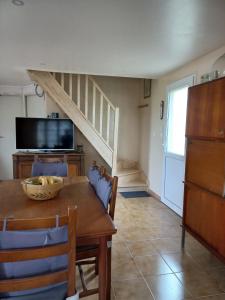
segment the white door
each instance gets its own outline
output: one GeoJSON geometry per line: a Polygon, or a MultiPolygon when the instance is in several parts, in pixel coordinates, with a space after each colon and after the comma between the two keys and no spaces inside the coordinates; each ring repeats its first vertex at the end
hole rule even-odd
{"type": "Polygon", "coordinates": [[[15,122],[15,118],[24,116],[24,112],[22,100],[22,97],[16,96],[0,96],[0,179],[13,179],[13,170],[12,155],[16,150],[16,141],[15,122]]]}
{"type": "Polygon", "coordinates": [[[164,147],[163,177],[162,192],[161,199],[164,203],[181,216],[183,212],[184,173],[185,173],[185,133],[188,87],[193,85],[194,81],[194,76],[190,76],[169,86],[167,90],[167,114],[164,147]]]}

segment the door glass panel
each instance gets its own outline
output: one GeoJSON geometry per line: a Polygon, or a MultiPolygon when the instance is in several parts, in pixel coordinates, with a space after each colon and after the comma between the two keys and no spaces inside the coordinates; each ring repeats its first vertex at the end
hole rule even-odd
{"type": "Polygon", "coordinates": [[[173,90],[169,92],[169,99],[168,118],[167,141],[167,152],[179,155],[184,156],[185,150],[185,136],[186,116],[187,102],[187,98],[188,86],[173,90]]]}

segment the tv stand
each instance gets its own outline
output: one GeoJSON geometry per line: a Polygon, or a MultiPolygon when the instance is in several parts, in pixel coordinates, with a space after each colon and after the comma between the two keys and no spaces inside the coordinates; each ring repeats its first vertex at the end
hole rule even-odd
{"type": "Polygon", "coordinates": [[[63,151],[57,152],[53,151],[55,152],[18,152],[12,155],[13,163],[13,173],[14,179],[22,178],[26,178],[31,176],[32,165],[35,160],[40,159],[57,159],[68,162],[68,175],[71,176],[83,176],[85,175],[84,168],[84,158],[85,154],[72,151],[66,152],[68,151],[63,151]]]}

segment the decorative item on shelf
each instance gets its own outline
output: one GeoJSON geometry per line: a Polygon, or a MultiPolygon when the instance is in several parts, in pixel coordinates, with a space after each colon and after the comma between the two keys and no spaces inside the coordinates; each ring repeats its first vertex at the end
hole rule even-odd
{"type": "Polygon", "coordinates": [[[160,119],[162,120],[164,116],[164,103],[163,99],[160,103],[160,119]]]}
{"type": "Polygon", "coordinates": [[[83,145],[77,145],[77,152],[79,153],[83,153],[83,145]]]}
{"type": "Polygon", "coordinates": [[[144,98],[147,98],[151,96],[151,79],[144,79],[144,98]]]}
{"type": "Polygon", "coordinates": [[[41,176],[37,177],[34,177],[28,178],[24,180],[21,182],[25,193],[30,199],[42,201],[43,200],[48,200],[53,198],[57,196],[57,195],[64,185],[62,177],[52,176],[41,176]]]}
{"type": "Polygon", "coordinates": [[[50,118],[59,118],[59,113],[57,112],[53,112],[50,114],[50,118]]]}
{"type": "Polygon", "coordinates": [[[217,70],[213,71],[209,73],[206,73],[201,76],[201,83],[203,83],[216,79],[220,77],[220,72],[217,70]]]}
{"type": "Polygon", "coordinates": [[[202,75],[201,78],[201,83],[204,83],[209,81],[210,79],[210,74],[208,73],[206,73],[202,75]]]}

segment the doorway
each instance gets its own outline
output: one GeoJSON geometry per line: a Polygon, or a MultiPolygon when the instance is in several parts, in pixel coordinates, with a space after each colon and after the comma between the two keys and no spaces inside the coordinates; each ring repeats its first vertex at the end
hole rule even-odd
{"type": "Polygon", "coordinates": [[[167,115],[165,127],[164,145],[163,166],[163,178],[161,200],[169,207],[181,216],[182,216],[183,212],[184,175],[185,171],[185,138],[186,116],[188,93],[188,87],[192,86],[194,82],[194,77],[193,75],[176,82],[167,87],[167,115]]]}

